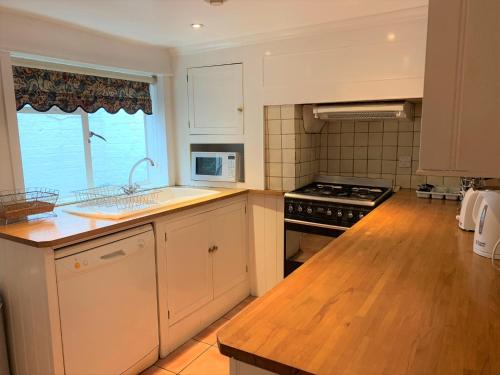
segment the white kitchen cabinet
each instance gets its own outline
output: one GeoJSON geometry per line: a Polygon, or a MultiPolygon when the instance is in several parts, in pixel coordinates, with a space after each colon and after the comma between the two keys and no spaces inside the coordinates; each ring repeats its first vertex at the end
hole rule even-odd
{"type": "Polygon", "coordinates": [[[190,134],[207,134],[211,135],[228,134],[243,134],[243,64],[240,63],[236,64],[231,64],[215,66],[189,68],[187,72],[189,127],[190,134]]]}
{"type": "Polygon", "coordinates": [[[172,324],[211,300],[213,296],[212,287],[212,263],[208,251],[210,244],[210,226],[205,215],[198,215],[174,222],[165,227],[167,242],[167,263],[167,296],[169,303],[170,324],[172,324]]]}
{"type": "Polygon", "coordinates": [[[247,255],[246,246],[247,240],[246,229],[247,223],[245,206],[241,204],[236,204],[217,210],[212,213],[211,224],[215,249],[213,258],[213,283],[214,297],[216,298],[247,278],[247,255]]]}
{"type": "Polygon", "coordinates": [[[420,171],[429,174],[467,176],[500,177],[500,148],[498,144],[500,137],[499,121],[500,117],[500,77],[497,70],[500,65],[500,30],[498,23],[500,12],[500,2],[496,0],[430,0],[429,8],[426,65],[423,104],[420,155],[420,171]]]}
{"type": "Polygon", "coordinates": [[[163,357],[217,319],[250,294],[248,264],[247,228],[248,224],[246,210],[247,196],[209,205],[172,215],[156,226],[158,241],[158,277],[160,316],[160,334],[161,356],[163,357]]]}

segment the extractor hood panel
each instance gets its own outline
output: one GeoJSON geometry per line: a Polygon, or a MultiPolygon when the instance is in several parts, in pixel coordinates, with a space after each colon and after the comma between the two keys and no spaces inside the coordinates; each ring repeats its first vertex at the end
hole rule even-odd
{"type": "Polygon", "coordinates": [[[315,105],[313,108],[314,117],[318,119],[331,121],[338,120],[370,120],[393,119],[405,119],[412,120],[414,113],[414,105],[409,102],[374,102],[370,103],[348,104],[327,104],[315,105]]]}

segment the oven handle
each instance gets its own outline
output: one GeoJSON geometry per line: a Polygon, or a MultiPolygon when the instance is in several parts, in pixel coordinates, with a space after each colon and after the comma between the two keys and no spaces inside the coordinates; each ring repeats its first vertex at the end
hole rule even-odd
{"type": "Polygon", "coordinates": [[[340,226],[325,224],[320,223],[310,222],[299,220],[285,218],[284,221],[287,223],[297,224],[314,227],[332,229],[343,231],[345,231],[350,228],[340,226]]]}

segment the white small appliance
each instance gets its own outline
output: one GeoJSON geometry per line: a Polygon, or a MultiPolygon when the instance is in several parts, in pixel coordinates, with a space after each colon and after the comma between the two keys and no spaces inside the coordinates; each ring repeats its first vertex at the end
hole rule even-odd
{"type": "Polygon", "coordinates": [[[469,188],[465,193],[461,205],[460,212],[458,216],[459,228],[463,230],[470,231],[475,231],[475,223],[473,215],[473,210],[479,191],[472,188],[469,188]]]}
{"type": "Polygon", "coordinates": [[[191,176],[192,180],[201,181],[216,181],[235,182],[239,180],[240,176],[240,156],[238,152],[191,152],[191,176]]]}
{"type": "Polygon", "coordinates": [[[139,373],[156,362],[159,348],[157,304],[155,245],[153,230],[150,224],[57,250],[55,257],[61,333],[65,370],[65,374],[113,374],[130,375],[139,373]]]}
{"type": "Polygon", "coordinates": [[[500,250],[496,249],[500,246],[500,191],[481,191],[476,200],[473,210],[473,215],[475,222],[475,229],[473,249],[475,253],[485,257],[496,259],[500,259],[500,250]]]}

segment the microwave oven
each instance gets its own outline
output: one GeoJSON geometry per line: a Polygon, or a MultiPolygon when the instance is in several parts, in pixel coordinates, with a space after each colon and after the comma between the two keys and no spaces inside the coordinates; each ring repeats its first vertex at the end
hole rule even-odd
{"type": "Polygon", "coordinates": [[[235,182],[239,180],[240,157],[238,152],[191,152],[191,176],[192,180],[203,181],[218,181],[235,182]]]}

